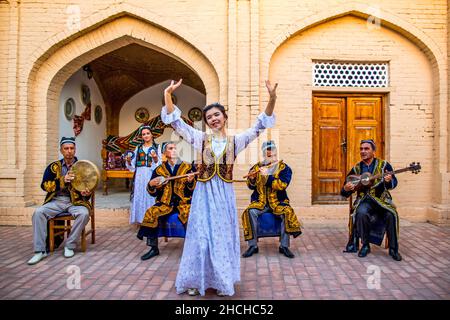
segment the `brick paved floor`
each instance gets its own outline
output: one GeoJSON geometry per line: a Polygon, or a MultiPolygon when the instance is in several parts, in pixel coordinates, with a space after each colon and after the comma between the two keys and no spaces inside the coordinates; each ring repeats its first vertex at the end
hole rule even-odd
{"type": "MultiPolygon", "coordinates": [[[[306,229],[303,235],[292,241],[291,248],[296,255],[295,259],[288,259],[278,253],[277,238],[264,238],[259,242],[260,253],[250,258],[241,259],[242,278],[232,299],[450,299],[450,228],[420,223],[412,223],[401,228],[400,251],[405,259],[401,262],[396,262],[389,257],[386,250],[372,245],[372,253],[362,260],[354,254],[342,254],[347,235],[345,227],[311,227],[306,229]],[[367,284],[373,265],[380,268],[380,289],[369,289],[367,284]]],[[[0,299],[219,299],[213,290],[208,290],[205,297],[192,297],[176,294],[174,287],[183,241],[182,239],[169,239],[168,243],[160,242],[160,256],[144,262],[139,258],[147,249],[144,242],[137,239],[133,228],[110,228],[97,230],[97,244],[89,245],[86,253],[77,252],[73,259],[63,258],[61,248],[37,265],[29,266],[25,263],[32,255],[32,231],[30,227],[0,227],[0,299]],[[73,266],[79,266],[81,273],[81,289],[67,289],[67,283],[73,271],[73,266]]],[[[242,240],[241,251],[247,248],[242,240]]]]}

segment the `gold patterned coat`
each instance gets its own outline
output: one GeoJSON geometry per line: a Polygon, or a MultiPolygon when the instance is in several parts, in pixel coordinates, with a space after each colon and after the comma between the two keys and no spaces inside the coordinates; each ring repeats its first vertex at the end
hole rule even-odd
{"type": "MultiPolygon", "coordinates": [[[[253,234],[250,222],[249,209],[256,209],[263,210],[266,205],[270,207],[272,213],[276,215],[285,215],[285,228],[287,233],[297,236],[301,233],[301,225],[293,209],[290,205],[286,190],[291,180],[292,175],[292,171],[289,166],[281,160],[276,166],[272,175],[262,175],[258,173],[254,182],[247,177],[247,185],[253,192],[251,196],[251,202],[247,209],[242,213],[242,221],[244,233],[244,237],[246,241],[253,239],[253,234]]],[[[260,161],[252,167],[249,172],[254,170],[258,170],[263,165],[260,161]]]]}
{"type": "MultiPolygon", "coordinates": [[[[70,196],[71,203],[76,206],[80,205],[88,208],[89,210],[92,209],[89,200],[91,196],[82,196],[81,193],[73,188],[70,183],[65,183],[63,174],[62,176],[63,159],[52,162],[47,167],[45,171],[41,185],[42,189],[47,192],[44,202],[44,204],[50,202],[56,195],[60,191],[67,190],[70,196]]],[[[75,162],[78,160],[75,158],[75,162]]]]}
{"type": "MultiPolygon", "coordinates": [[[[147,186],[147,190],[151,196],[157,197],[156,198],[155,204],[146,211],[143,221],[140,226],[155,228],[158,226],[158,218],[162,216],[170,214],[176,210],[178,213],[178,218],[183,224],[187,223],[189,214],[192,195],[195,188],[196,181],[189,183],[186,178],[182,178],[169,181],[164,185],[158,188],[151,187],[149,183],[147,186]]],[[[177,163],[172,173],[169,162],[165,161],[153,171],[151,179],[161,176],[167,178],[173,176],[183,175],[194,171],[191,164],[184,162],[177,163]]]]}

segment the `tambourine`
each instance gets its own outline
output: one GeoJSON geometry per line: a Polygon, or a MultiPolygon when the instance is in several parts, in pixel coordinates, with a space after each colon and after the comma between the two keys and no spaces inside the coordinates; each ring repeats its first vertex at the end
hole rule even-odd
{"type": "Polygon", "coordinates": [[[76,190],[82,192],[87,190],[91,192],[94,191],[97,186],[100,179],[100,173],[96,165],[90,161],[86,160],[78,160],[71,168],[72,173],[73,171],[74,177],[71,183],[72,187],[76,190]]]}

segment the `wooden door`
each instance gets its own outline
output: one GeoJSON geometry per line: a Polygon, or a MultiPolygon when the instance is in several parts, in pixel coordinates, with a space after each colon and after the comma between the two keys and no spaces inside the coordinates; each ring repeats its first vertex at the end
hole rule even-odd
{"type": "Polygon", "coordinates": [[[312,182],[313,196],[313,203],[326,203],[340,201],[341,199],[339,193],[344,176],[345,169],[345,157],[341,145],[345,140],[346,116],[345,109],[346,99],[342,97],[314,97],[313,102],[314,106],[313,119],[314,124],[313,133],[313,178],[312,182]]]}
{"type": "Polygon", "coordinates": [[[339,194],[348,170],[356,163],[360,161],[359,151],[360,141],[364,139],[374,139],[378,148],[376,155],[382,158],[384,152],[383,129],[383,97],[379,95],[333,95],[320,94],[313,96],[313,129],[312,200],[313,204],[331,204],[345,201],[339,194]]]}
{"type": "Polygon", "coordinates": [[[354,165],[356,163],[360,161],[360,141],[366,139],[373,139],[377,145],[376,156],[383,157],[384,146],[382,130],[382,96],[369,96],[367,97],[347,97],[347,138],[347,171],[351,169],[354,165]]]}

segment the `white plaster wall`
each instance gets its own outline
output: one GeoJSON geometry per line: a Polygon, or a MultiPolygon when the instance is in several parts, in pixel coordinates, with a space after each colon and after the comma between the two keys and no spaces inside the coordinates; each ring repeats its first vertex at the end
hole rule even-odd
{"type": "Polygon", "coordinates": [[[77,150],[76,154],[78,158],[92,161],[98,166],[99,170],[102,168],[102,160],[101,156],[102,140],[105,139],[106,129],[106,116],[103,99],[97,86],[94,79],[88,79],[86,73],[80,69],[68,79],[63,88],[60,95],[59,106],[59,134],[60,138],[63,136],[70,137],[74,136],[73,127],[73,121],[68,121],[64,114],[64,107],[65,101],[69,98],[73,98],[76,105],[76,115],[81,115],[85,108],[85,106],[82,101],[81,92],[81,88],[82,84],[88,85],[90,89],[91,101],[92,105],[91,112],[91,121],[84,120],[83,131],[76,137],[77,150]],[[95,123],[94,112],[97,105],[101,106],[103,113],[102,120],[100,124],[95,123]]]}
{"type": "MultiPolygon", "coordinates": [[[[170,84],[169,80],[143,90],[132,97],[125,103],[120,112],[119,125],[119,135],[124,136],[138,128],[142,124],[135,120],[135,113],[137,109],[144,107],[148,110],[151,118],[160,114],[162,105],[163,90],[170,84]]],[[[177,106],[181,109],[183,116],[188,117],[188,112],[191,108],[196,107],[203,108],[206,102],[205,95],[190,87],[182,84],[175,92],[177,99],[177,106]]],[[[177,141],[177,147],[179,152],[180,158],[186,161],[193,161],[195,155],[190,145],[176,136],[171,128],[167,128],[164,132],[164,134],[155,140],[158,144],[165,141],[172,140],[177,141]]],[[[201,122],[195,125],[200,126],[201,122]]]]}

